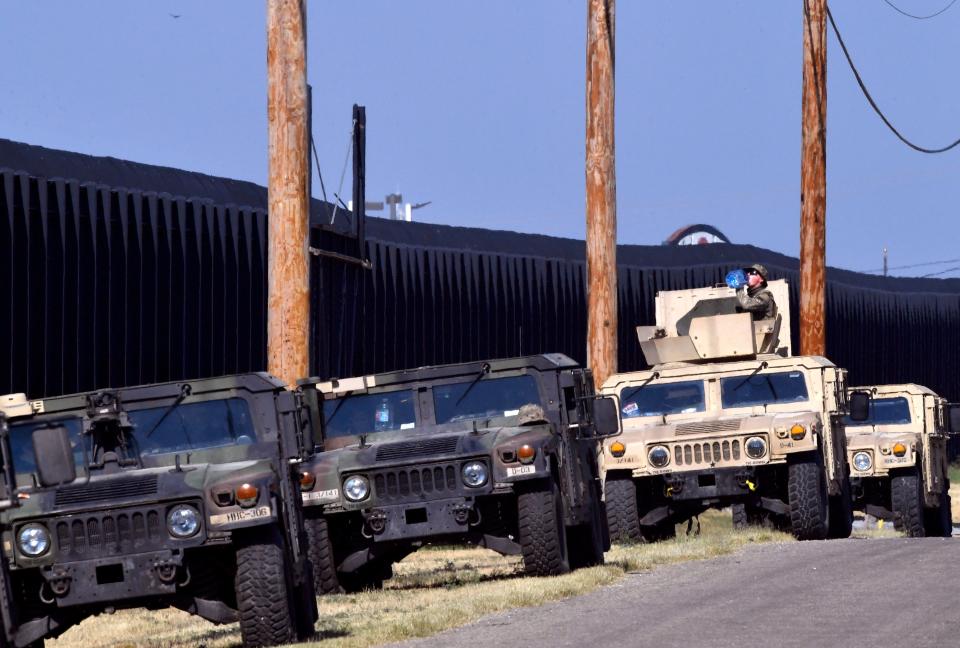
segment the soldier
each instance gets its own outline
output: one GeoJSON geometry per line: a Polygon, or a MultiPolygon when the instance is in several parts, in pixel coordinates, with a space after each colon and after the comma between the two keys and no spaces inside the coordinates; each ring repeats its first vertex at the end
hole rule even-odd
{"type": "Polygon", "coordinates": [[[767,287],[767,280],[768,276],[766,268],[760,264],[754,264],[743,269],[748,282],[738,288],[736,294],[740,312],[750,312],[754,321],[766,319],[774,319],[777,315],[777,307],[772,293],[767,287]]]}

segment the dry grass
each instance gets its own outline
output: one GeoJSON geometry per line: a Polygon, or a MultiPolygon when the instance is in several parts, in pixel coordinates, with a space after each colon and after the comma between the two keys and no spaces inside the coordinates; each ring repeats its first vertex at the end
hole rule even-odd
{"type": "Polygon", "coordinates": [[[960,465],[952,464],[949,468],[949,480],[951,485],[949,490],[951,498],[952,519],[955,523],[960,521],[960,465]]]}
{"type": "MultiPolygon", "coordinates": [[[[733,531],[729,513],[711,512],[701,516],[702,535],[687,537],[681,525],[677,540],[651,545],[616,546],[606,557],[607,565],[552,578],[525,578],[520,576],[520,561],[480,549],[434,548],[422,549],[394,567],[396,574],[381,591],[321,598],[317,640],[301,645],[328,648],[376,645],[409,638],[427,636],[505,609],[537,605],[582,594],[620,579],[625,573],[654,569],[659,565],[724,556],[752,543],[793,541],[789,535],[764,529],[733,531]]],[[[136,610],[90,618],[47,646],[58,648],[69,646],[151,648],[171,646],[202,646],[213,648],[239,645],[239,632],[236,625],[217,626],[173,609],[154,612],[136,610]]]]}

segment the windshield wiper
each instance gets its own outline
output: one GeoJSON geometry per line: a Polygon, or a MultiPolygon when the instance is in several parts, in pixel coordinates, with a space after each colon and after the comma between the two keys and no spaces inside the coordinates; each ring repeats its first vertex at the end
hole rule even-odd
{"type": "Polygon", "coordinates": [[[145,438],[149,438],[160,426],[164,421],[173,411],[178,406],[192,393],[192,387],[188,384],[183,384],[181,387],[180,393],[149,431],[145,434],[145,438]]]}
{"type": "Polygon", "coordinates": [[[628,395],[621,398],[621,402],[625,402],[629,400],[641,390],[645,387],[651,382],[656,379],[660,376],[659,372],[655,372],[641,384],[632,391],[628,395]]]}
{"type": "Polygon", "coordinates": [[[466,397],[474,387],[485,375],[489,374],[491,368],[489,363],[484,362],[481,366],[480,371],[464,392],[454,404],[455,407],[459,405],[466,397]]]}
{"type": "Polygon", "coordinates": [[[751,379],[768,366],[767,362],[763,360],[758,367],[741,381],[734,389],[734,391],[738,391],[741,387],[748,383],[751,379]]]}
{"type": "Polygon", "coordinates": [[[765,375],[765,379],[771,391],[771,393],[774,399],[774,403],[779,402],[779,397],[777,393],[773,383],[770,378],[769,375],[765,375]]]}

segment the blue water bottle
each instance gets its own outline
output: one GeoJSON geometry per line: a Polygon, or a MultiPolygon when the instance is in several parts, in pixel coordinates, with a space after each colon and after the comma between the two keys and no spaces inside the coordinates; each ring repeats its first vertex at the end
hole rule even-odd
{"type": "Polygon", "coordinates": [[[383,398],[380,405],[376,411],[374,431],[382,431],[390,429],[390,422],[391,416],[390,407],[387,398],[383,398]]]}
{"type": "Polygon", "coordinates": [[[736,290],[747,284],[747,279],[743,269],[736,269],[727,273],[725,280],[726,284],[732,289],[736,290]]]}

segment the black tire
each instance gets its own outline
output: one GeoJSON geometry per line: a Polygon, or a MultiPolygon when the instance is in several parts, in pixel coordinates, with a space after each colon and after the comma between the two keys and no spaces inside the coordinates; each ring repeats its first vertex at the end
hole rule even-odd
{"type": "Polygon", "coordinates": [[[828,537],[832,539],[849,538],[852,532],[853,524],[853,505],[849,478],[844,475],[842,488],[840,494],[829,498],[829,522],[828,537]]]}
{"type": "Polygon", "coordinates": [[[640,527],[636,485],[630,476],[607,477],[605,487],[606,513],[611,542],[639,542],[643,540],[643,535],[640,527]]]}
{"type": "Polygon", "coordinates": [[[521,547],[525,574],[536,576],[558,575],[569,571],[569,565],[561,498],[558,486],[552,478],[540,488],[521,492],[518,496],[518,539],[521,547]]]}
{"type": "Polygon", "coordinates": [[[925,537],[923,483],[918,466],[908,471],[902,472],[892,477],[891,482],[891,500],[895,523],[898,529],[910,537],[925,537]]]}
{"type": "Polygon", "coordinates": [[[938,507],[924,510],[924,524],[926,537],[951,537],[953,528],[952,522],[951,501],[949,493],[949,484],[947,483],[940,495],[938,507]]]}
{"type": "Polygon", "coordinates": [[[292,604],[293,593],[288,581],[285,551],[280,533],[274,526],[268,529],[257,530],[242,538],[236,553],[237,566],[235,588],[238,607],[242,644],[246,648],[277,645],[289,642],[294,638],[296,631],[296,622],[292,604]]]}
{"type": "Polygon", "coordinates": [[[752,527],[761,527],[768,528],[772,527],[772,523],[765,511],[755,504],[751,502],[737,503],[731,505],[733,525],[734,529],[742,530],[752,527]]]}
{"type": "Polygon", "coordinates": [[[329,533],[328,523],[325,517],[319,516],[304,519],[308,543],[308,557],[312,567],[315,588],[317,595],[323,595],[334,594],[343,592],[337,573],[333,547],[329,533]]]}
{"type": "Polygon", "coordinates": [[[788,503],[790,511],[791,532],[799,540],[821,540],[827,538],[829,529],[828,496],[826,476],[821,457],[817,454],[816,458],[796,460],[788,464],[788,503]]]}
{"type": "Polygon", "coordinates": [[[392,563],[379,560],[369,562],[353,572],[338,575],[344,592],[355,593],[363,591],[382,589],[384,581],[393,576],[392,563]]]}
{"type": "Polygon", "coordinates": [[[676,524],[672,518],[668,518],[650,526],[642,526],[641,529],[644,541],[648,543],[653,543],[660,542],[676,538],[676,524]]]}

